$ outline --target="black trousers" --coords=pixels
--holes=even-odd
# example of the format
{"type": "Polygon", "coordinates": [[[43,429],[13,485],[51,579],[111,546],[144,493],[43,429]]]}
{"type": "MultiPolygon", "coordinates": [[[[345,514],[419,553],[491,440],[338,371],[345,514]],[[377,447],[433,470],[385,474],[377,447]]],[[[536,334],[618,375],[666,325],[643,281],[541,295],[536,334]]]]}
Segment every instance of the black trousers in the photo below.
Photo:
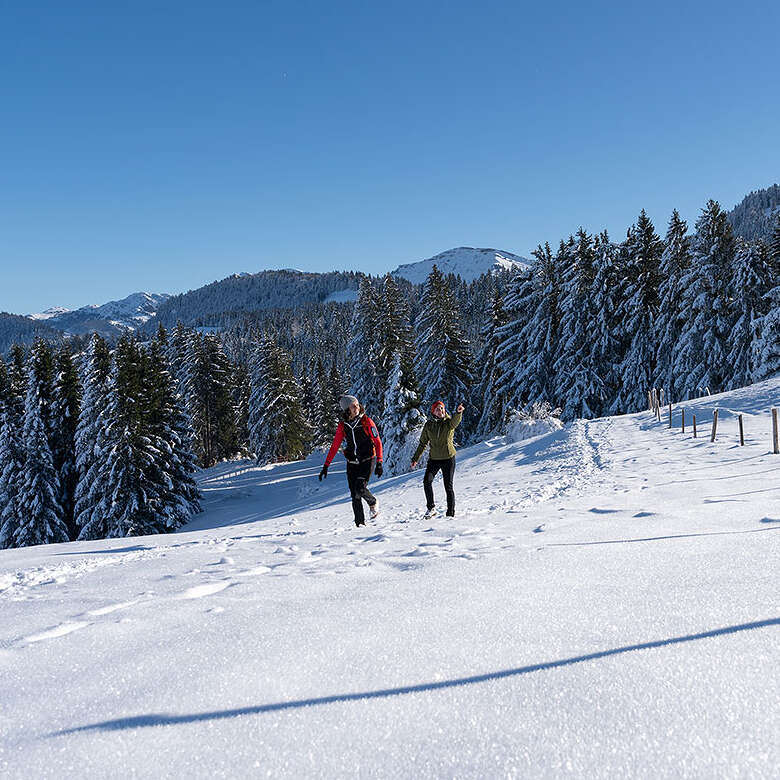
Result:
{"type": "Polygon", "coordinates": [[[376,505],[376,499],[368,489],[367,485],[373,472],[375,461],[375,457],[356,464],[347,462],[347,476],[352,502],[355,525],[361,525],[365,524],[365,518],[362,500],[366,501],[370,507],[376,505]]]}
{"type": "Polygon", "coordinates": [[[455,512],[455,497],[453,485],[453,480],[455,468],[455,457],[448,459],[428,459],[426,470],[424,476],[424,488],[427,506],[428,509],[432,509],[435,505],[432,484],[435,476],[441,470],[443,478],[447,501],[447,516],[454,516],[455,512]]]}

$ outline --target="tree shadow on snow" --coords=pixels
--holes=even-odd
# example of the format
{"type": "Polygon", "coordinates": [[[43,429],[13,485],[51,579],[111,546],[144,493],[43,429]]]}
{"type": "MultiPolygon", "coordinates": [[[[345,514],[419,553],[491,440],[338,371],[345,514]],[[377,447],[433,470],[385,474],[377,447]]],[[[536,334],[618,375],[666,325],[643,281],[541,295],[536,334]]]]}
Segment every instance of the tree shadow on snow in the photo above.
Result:
{"type": "Polygon", "coordinates": [[[541,671],[559,668],[627,653],[652,649],[780,625],[780,618],[771,618],[673,638],[651,641],[587,654],[559,660],[449,680],[362,692],[336,694],[327,696],[264,704],[240,708],[182,715],[152,714],[116,719],[63,730],[52,733],[50,737],[87,731],[115,731],[145,727],[185,724],[225,719],[249,715],[255,715],[308,707],[394,697],[418,693],[423,693],[510,678],[541,671]]]}

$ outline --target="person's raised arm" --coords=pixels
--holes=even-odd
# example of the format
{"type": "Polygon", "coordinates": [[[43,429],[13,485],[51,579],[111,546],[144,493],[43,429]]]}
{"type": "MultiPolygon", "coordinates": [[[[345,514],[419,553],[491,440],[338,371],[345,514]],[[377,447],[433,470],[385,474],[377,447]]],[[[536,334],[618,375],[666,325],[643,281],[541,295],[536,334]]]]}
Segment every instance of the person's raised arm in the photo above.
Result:
{"type": "Polygon", "coordinates": [[[459,404],[454,415],[450,418],[450,422],[449,427],[453,430],[459,426],[462,420],[464,408],[463,404],[459,404]]]}

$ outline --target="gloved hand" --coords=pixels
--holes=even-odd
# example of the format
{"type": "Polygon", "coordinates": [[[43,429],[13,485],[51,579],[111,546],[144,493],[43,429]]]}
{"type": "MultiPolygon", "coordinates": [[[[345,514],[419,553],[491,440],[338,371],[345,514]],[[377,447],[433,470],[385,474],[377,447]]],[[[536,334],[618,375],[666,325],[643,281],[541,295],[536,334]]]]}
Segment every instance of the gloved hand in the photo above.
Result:
{"type": "Polygon", "coordinates": [[[381,477],[383,473],[383,463],[382,461],[378,461],[375,467],[374,472],[377,478],[381,477]]]}
{"type": "Polygon", "coordinates": [[[328,466],[324,465],[321,470],[319,474],[319,481],[322,481],[323,478],[327,478],[328,466]]]}

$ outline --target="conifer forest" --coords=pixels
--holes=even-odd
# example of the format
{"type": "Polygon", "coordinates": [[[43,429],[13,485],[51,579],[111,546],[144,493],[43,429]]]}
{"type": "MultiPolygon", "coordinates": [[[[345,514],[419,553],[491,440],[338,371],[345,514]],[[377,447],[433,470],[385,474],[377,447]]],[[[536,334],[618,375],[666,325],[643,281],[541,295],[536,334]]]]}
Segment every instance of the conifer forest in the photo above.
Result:
{"type": "MultiPolygon", "coordinates": [[[[385,473],[404,473],[432,401],[442,399],[449,411],[462,402],[467,408],[458,443],[470,443],[502,433],[514,415],[544,410],[566,420],[635,412],[647,407],[648,389],[661,387],[674,402],[751,384],[780,371],[780,215],[768,227],[768,239],[739,237],[718,202],[708,201],[692,228],[674,210],[665,231],[656,228],[643,210],[621,240],[582,229],[558,242],[538,245],[529,271],[486,274],[470,284],[434,269],[422,286],[391,276],[353,275],[358,290],[355,302],[297,301],[294,305],[242,311],[233,307],[220,328],[173,323],[167,315],[113,339],[96,334],[54,340],[41,333],[32,344],[15,344],[0,360],[0,548],[174,531],[201,509],[195,473],[225,459],[251,457],[262,463],[298,460],[330,444],[338,421],[338,397],[346,391],[356,395],[378,425],[385,445],[385,473]]],[[[191,295],[187,304],[195,318],[201,298],[191,295]]],[[[333,292],[335,277],[325,276],[323,294],[333,292]]]]}

